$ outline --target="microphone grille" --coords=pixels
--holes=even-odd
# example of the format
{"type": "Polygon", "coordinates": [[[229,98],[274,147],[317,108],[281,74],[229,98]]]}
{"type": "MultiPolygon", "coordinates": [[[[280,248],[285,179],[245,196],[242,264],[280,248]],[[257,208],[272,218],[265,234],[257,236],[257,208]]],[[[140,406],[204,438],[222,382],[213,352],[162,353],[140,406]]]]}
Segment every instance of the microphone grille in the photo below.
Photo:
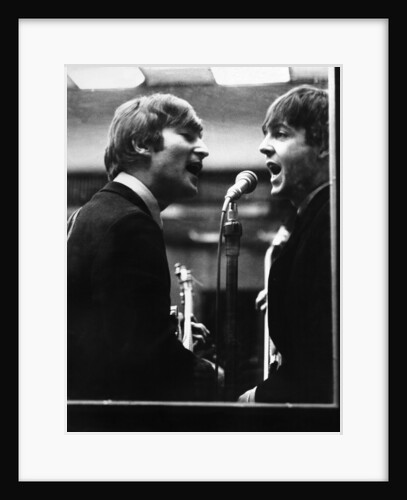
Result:
{"type": "Polygon", "coordinates": [[[256,174],[250,170],[246,170],[241,172],[236,176],[235,182],[239,182],[240,180],[244,180],[248,182],[250,186],[246,189],[246,193],[249,193],[253,191],[256,187],[258,182],[258,178],[256,174]]]}

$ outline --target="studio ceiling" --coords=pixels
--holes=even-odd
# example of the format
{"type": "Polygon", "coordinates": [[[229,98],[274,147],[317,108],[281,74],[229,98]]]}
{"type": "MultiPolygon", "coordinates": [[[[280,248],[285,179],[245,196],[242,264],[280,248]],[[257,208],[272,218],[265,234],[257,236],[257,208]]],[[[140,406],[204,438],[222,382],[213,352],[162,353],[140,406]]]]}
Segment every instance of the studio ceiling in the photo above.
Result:
{"type": "Polygon", "coordinates": [[[323,87],[328,86],[328,67],[290,67],[290,81],[283,83],[230,86],[217,85],[209,66],[138,66],[145,79],[139,86],[120,89],[81,89],[75,81],[73,67],[67,66],[67,164],[68,172],[86,171],[95,173],[104,171],[103,156],[109,124],[116,108],[122,103],[139,95],[146,95],[156,92],[171,93],[185,99],[190,102],[204,122],[204,139],[211,153],[204,163],[206,169],[240,169],[244,168],[261,169],[264,165],[262,155],[257,150],[262,138],[261,125],[269,104],[282,93],[294,86],[304,83],[309,83],[323,87]]]}

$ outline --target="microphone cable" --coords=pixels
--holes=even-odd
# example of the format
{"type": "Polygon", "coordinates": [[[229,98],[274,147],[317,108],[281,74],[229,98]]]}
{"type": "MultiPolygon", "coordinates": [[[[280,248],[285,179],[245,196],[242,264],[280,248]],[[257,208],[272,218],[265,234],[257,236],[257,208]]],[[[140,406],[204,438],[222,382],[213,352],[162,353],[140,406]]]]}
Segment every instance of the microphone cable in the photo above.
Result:
{"type": "Polygon", "coordinates": [[[215,359],[216,393],[217,398],[219,401],[219,383],[218,379],[219,373],[219,351],[218,347],[220,326],[220,305],[219,307],[220,301],[221,263],[222,237],[225,218],[227,209],[230,202],[230,198],[226,197],[221,213],[218,242],[217,255],[217,272],[216,287],[215,310],[215,336],[214,340],[215,346],[215,359]]]}

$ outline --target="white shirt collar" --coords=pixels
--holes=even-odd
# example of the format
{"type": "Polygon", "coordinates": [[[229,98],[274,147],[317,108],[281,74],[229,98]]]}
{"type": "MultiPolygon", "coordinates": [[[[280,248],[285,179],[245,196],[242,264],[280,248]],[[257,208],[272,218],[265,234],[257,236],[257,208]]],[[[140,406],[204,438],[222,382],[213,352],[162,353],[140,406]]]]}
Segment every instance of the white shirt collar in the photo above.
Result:
{"type": "Polygon", "coordinates": [[[144,201],[148,208],[154,220],[159,226],[162,230],[163,225],[160,213],[159,205],[157,200],[151,192],[140,180],[133,176],[125,172],[120,172],[113,180],[127,186],[131,189],[144,201]]]}

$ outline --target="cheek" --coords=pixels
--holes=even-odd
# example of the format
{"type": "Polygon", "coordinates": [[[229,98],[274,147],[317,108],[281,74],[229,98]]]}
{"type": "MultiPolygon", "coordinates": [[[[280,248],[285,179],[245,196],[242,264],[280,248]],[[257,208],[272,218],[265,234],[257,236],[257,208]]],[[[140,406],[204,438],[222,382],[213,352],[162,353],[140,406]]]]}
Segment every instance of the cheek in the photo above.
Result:
{"type": "Polygon", "coordinates": [[[309,163],[309,159],[310,151],[308,147],[304,147],[300,145],[284,144],[279,150],[278,154],[283,166],[283,170],[287,170],[287,175],[297,178],[297,177],[301,177],[304,166],[309,163]]]}
{"type": "Polygon", "coordinates": [[[186,161],[187,155],[187,154],[184,148],[178,147],[174,147],[169,153],[169,158],[174,162],[180,163],[186,161]]]}

